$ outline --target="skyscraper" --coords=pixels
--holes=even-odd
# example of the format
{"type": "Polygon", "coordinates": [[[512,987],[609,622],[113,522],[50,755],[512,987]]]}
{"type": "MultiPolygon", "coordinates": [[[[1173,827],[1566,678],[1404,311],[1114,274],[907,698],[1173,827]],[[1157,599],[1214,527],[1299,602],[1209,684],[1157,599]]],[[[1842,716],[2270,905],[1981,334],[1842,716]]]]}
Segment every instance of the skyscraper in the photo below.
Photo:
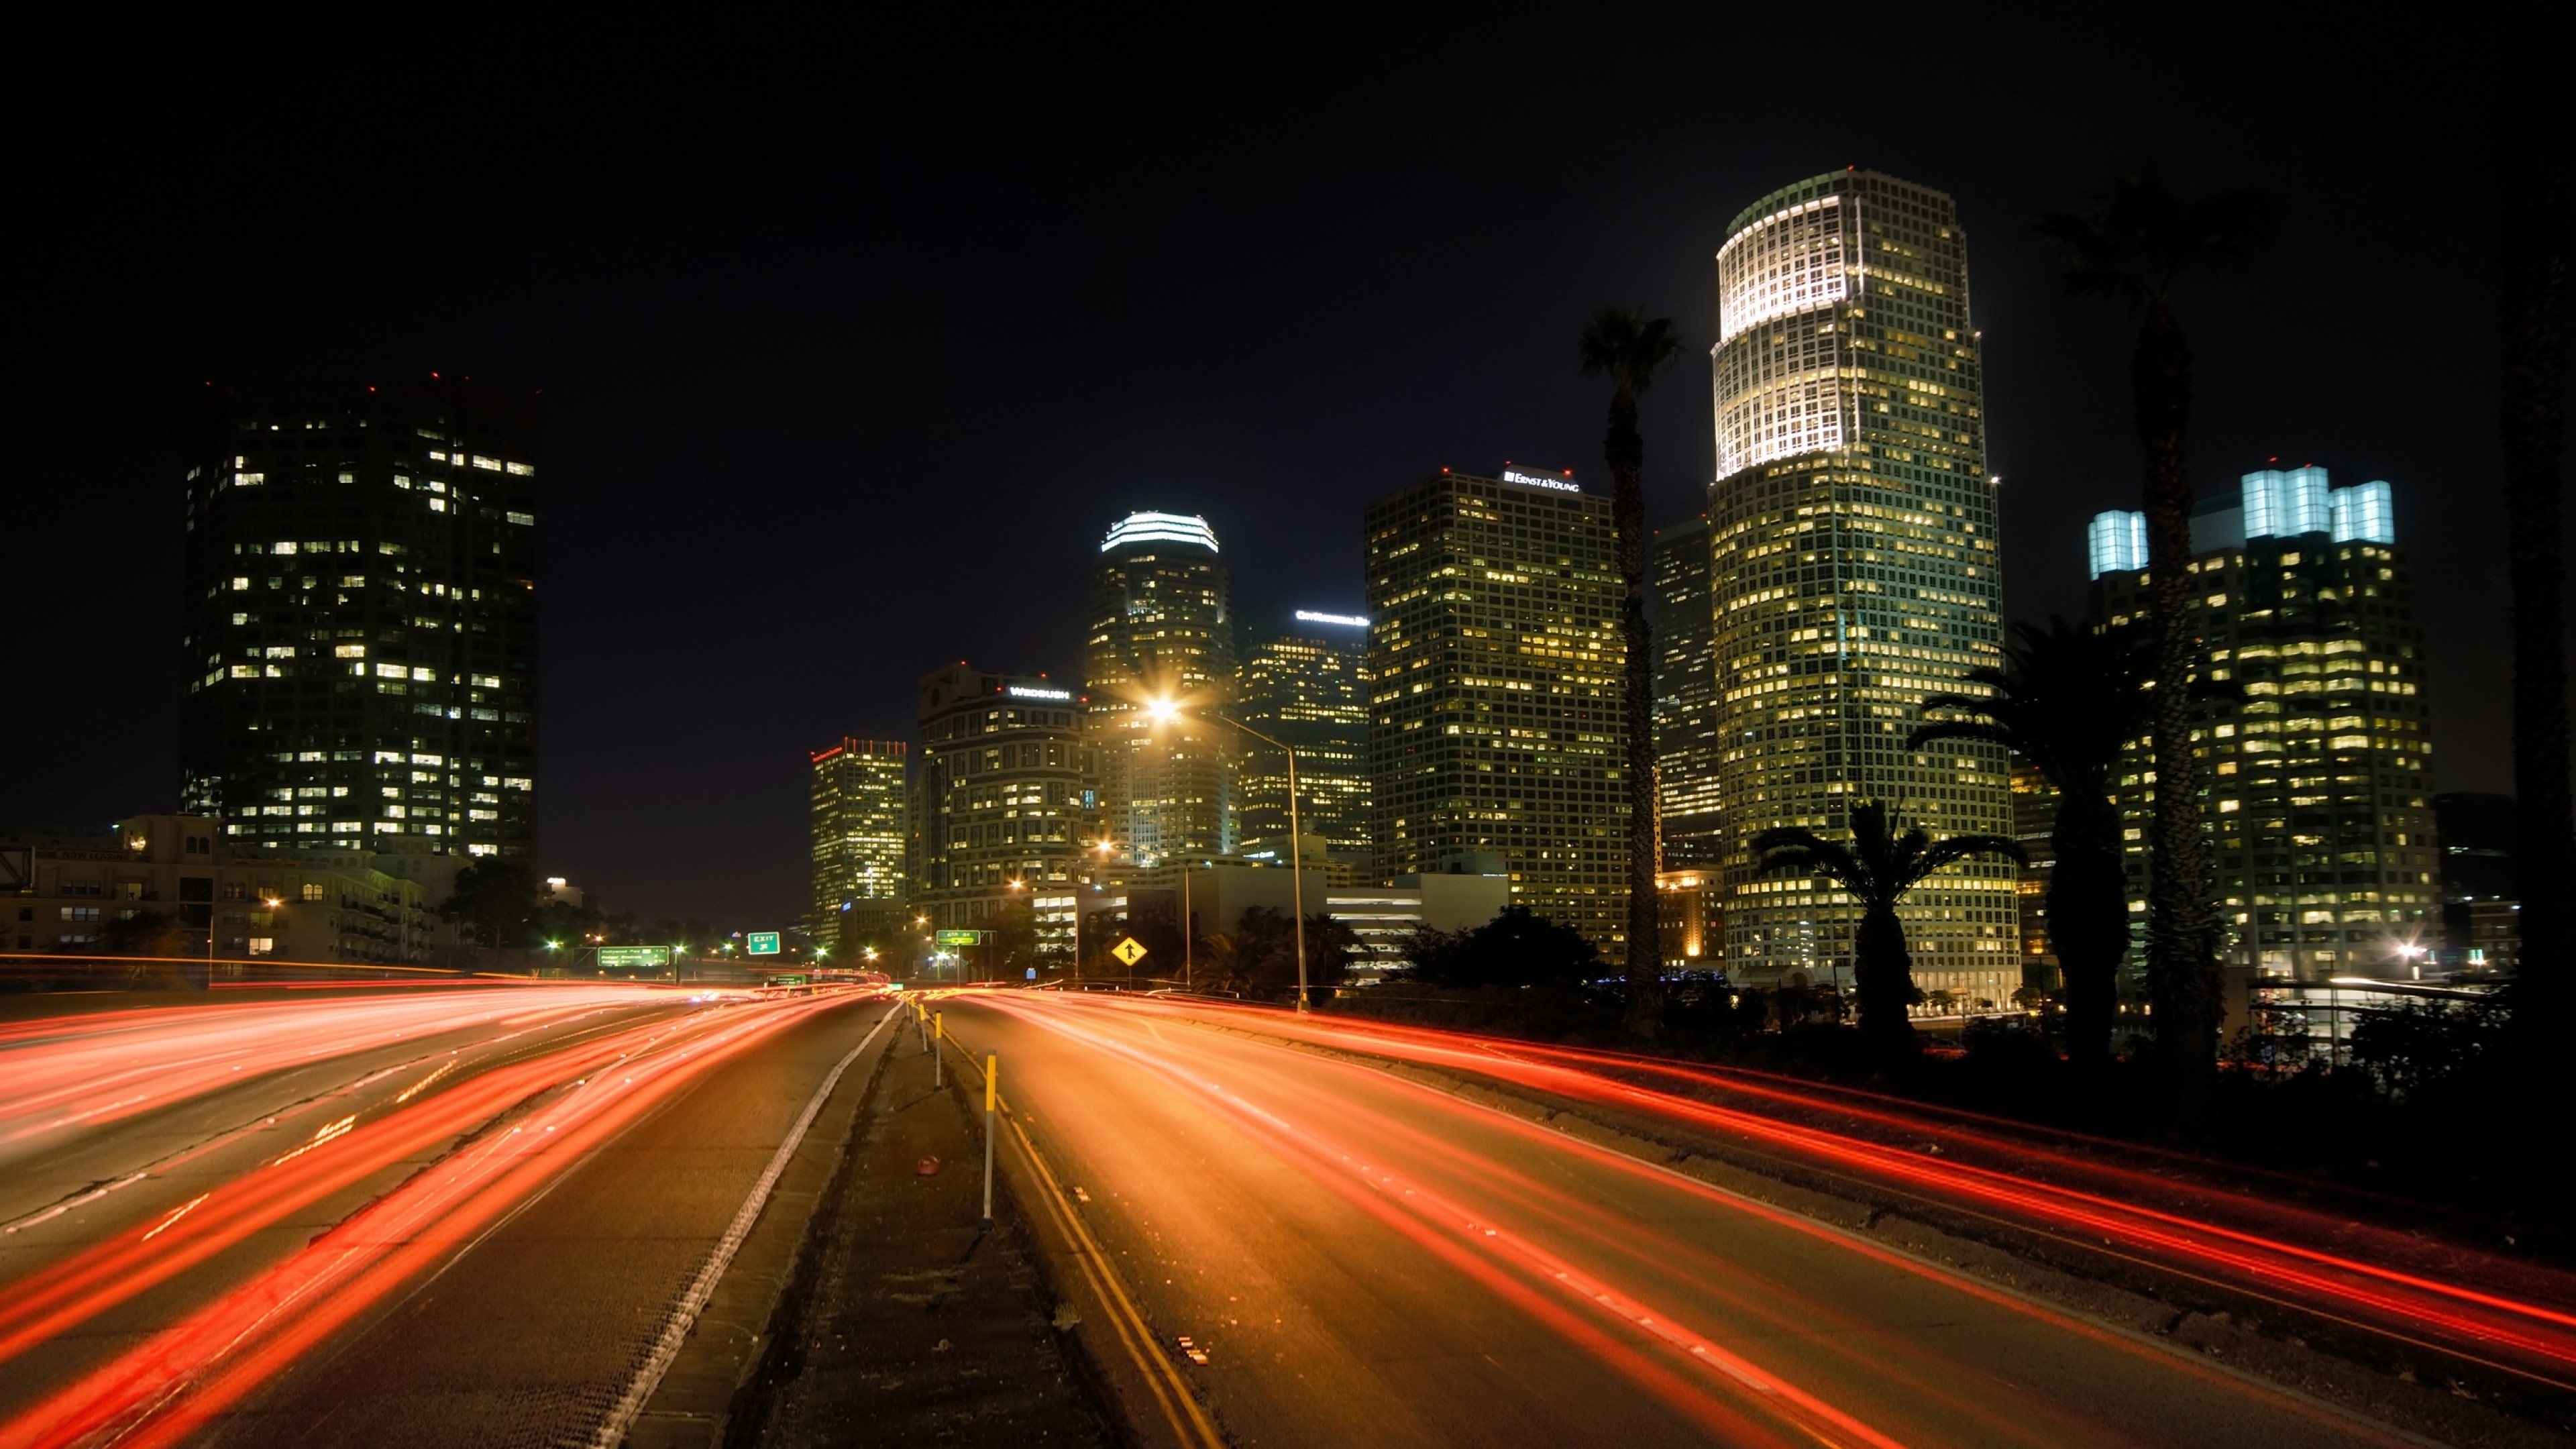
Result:
{"type": "Polygon", "coordinates": [[[913,903],[933,928],[997,930],[1023,907],[1031,911],[1039,952],[1063,958],[1070,951],[1075,892],[1085,876],[1086,845],[1090,838],[1093,758],[1084,737],[1079,702],[1070,691],[1041,676],[999,675],[961,663],[924,676],[917,691],[920,749],[914,787],[913,903]]]}
{"type": "MultiPolygon", "coordinates": [[[[1242,662],[1234,717],[1297,749],[1298,828],[1334,856],[1357,862],[1373,857],[1370,811],[1365,617],[1299,609],[1282,632],[1254,641],[1242,662]]],[[[1287,762],[1284,751],[1247,738],[1242,745],[1237,783],[1239,853],[1256,858],[1287,859],[1289,824],[1287,762]]]]}
{"type": "Polygon", "coordinates": [[[399,384],[206,386],[189,418],[183,587],[182,810],[221,817],[232,848],[320,848],[433,855],[528,857],[536,848],[538,644],[536,630],[538,399],[529,394],[435,378],[399,384]]]}
{"type": "MultiPolygon", "coordinates": [[[[1966,672],[2001,661],[1996,486],[1985,470],[1979,345],[1970,321],[1965,238],[1948,195],[1879,173],[1850,170],[1801,181],[1762,198],[1736,216],[1718,256],[1719,340],[1713,350],[1717,472],[1709,497],[1721,762],[1720,806],[1732,842],[1779,824],[1843,834],[1854,798],[1882,798],[1936,836],[2012,831],[2005,753],[1993,745],[1947,742],[1920,754],[1904,747],[1926,695],[1973,691],[1966,672]]],[[[2010,862],[1983,858],[1949,868],[1911,893],[1902,912],[1920,985],[2001,1004],[2017,986],[2015,872],[2010,862]]],[[[1740,843],[1727,859],[1729,970],[1759,982],[1793,971],[1846,983],[1858,908],[1821,878],[1758,875],[1740,843]]]]}
{"type": "Polygon", "coordinates": [[[1087,726],[1099,759],[1100,829],[1118,857],[1147,867],[1174,856],[1230,853],[1235,847],[1231,765],[1241,746],[1231,730],[1200,717],[1229,703],[1237,658],[1225,571],[1213,532],[1201,517],[1140,511],[1113,525],[1103,541],[1091,591],[1086,660],[1087,726]],[[1177,704],[1184,713],[1163,722],[1153,718],[1157,702],[1177,704]]]}
{"type": "MultiPolygon", "coordinates": [[[[2314,984],[2339,976],[2411,977],[2441,944],[2439,879],[2423,637],[2413,621],[2410,570],[2395,541],[2392,489],[2383,481],[2336,489],[2323,467],[2249,472],[2237,493],[2203,500],[2193,510],[2192,621],[2211,680],[2242,685],[2242,701],[2210,705],[2195,732],[2195,755],[2204,758],[2203,817],[2211,836],[2214,892],[2230,935],[2226,960],[2261,979],[2314,984]]],[[[2143,562],[2118,548],[2138,514],[2101,515],[2090,530],[2092,568],[2103,613],[2116,624],[2147,606],[2143,562]]],[[[2151,863],[2142,840],[2155,782],[2143,747],[2123,763],[2120,803],[2139,837],[2128,841],[2132,898],[2143,899],[2151,863]]]]}
{"type": "Polygon", "coordinates": [[[907,829],[906,746],[903,742],[844,738],[831,748],[811,754],[812,904],[808,925],[816,940],[851,946],[864,941],[884,945],[907,901],[907,829]]]}
{"type": "Polygon", "coordinates": [[[1655,719],[1662,864],[1665,870],[1701,873],[1719,869],[1723,859],[1720,768],[1723,754],[1718,737],[1709,535],[1705,515],[1656,531],[1650,566],[1655,650],[1655,719]]]}
{"type": "Polygon", "coordinates": [[[1626,811],[1621,781],[1621,583],[1615,564],[1609,499],[1584,493],[1572,478],[1506,467],[1498,479],[1443,471],[1372,504],[1365,514],[1369,647],[1371,792],[1380,875],[1509,872],[1513,902],[1581,930],[1606,951],[1624,939],[1626,811]]]}

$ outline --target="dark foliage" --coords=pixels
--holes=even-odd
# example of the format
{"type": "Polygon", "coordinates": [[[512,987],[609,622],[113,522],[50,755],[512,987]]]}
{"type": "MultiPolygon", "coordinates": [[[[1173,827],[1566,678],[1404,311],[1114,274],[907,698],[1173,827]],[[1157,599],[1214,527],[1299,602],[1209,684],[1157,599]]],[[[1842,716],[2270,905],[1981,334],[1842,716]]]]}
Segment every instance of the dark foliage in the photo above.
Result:
{"type": "Polygon", "coordinates": [[[438,908],[441,917],[458,923],[468,944],[499,948],[526,948],[539,944],[538,921],[546,902],[541,884],[531,868],[516,860],[486,859],[459,870],[452,896],[438,908]]]}
{"type": "Polygon", "coordinates": [[[189,946],[189,935],[177,917],[169,913],[145,911],[128,918],[112,921],[102,930],[99,951],[105,955],[135,957],[174,957],[186,954],[189,946]]]}
{"type": "Polygon", "coordinates": [[[1593,944],[1574,929],[1533,913],[1527,906],[1512,905],[1482,926],[1463,932],[1417,931],[1412,950],[1413,967],[1405,978],[1410,982],[1436,986],[1521,988],[1582,983],[1598,978],[1606,968],[1593,944]]]}
{"type": "Polygon", "coordinates": [[[2005,745],[2038,768],[2060,795],[2051,835],[2054,865],[2047,902],[2047,919],[2066,982],[2065,1034],[2070,1055],[2081,1065],[2094,1066],[2108,1057],[2120,967],[2129,947],[2128,897],[2112,778],[2125,743],[2149,727],[2153,663],[2148,641],[2135,627],[2095,630],[2052,616],[2047,629],[2017,623],[2002,668],[1978,667],[1968,676],[1988,693],[1929,697],[1922,710],[1956,714],[1916,728],[1909,745],[1960,737],[2005,745]]]}
{"type": "MultiPolygon", "coordinates": [[[[2154,161],[2116,168],[2108,191],[2090,198],[2086,211],[2047,214],[2034,227],[2061,247],[2068,294],[2117,299],[2140,323],[2131,363],[2132,413],[2144,464],[2143,504],[2150,547],[2149,599],[2155,675],[2161,681],[2188,681],[2199,656],[2187,609],[2192,489],[2186,462],[2194,363],[2172,303],[2176,290],[2191,277],[2240,268],[2269,242],[2274,220],[2268,199],[2248,191],[2188,199],[2173,192],[2154,161]]],[[[2152,819],[2148,956],[2159,1052],[2175,1104],[2185,1117],[2206,1118],[2215,1081],[2218,1025],[2223,1014],[2217,915],[2211,903],[2191,741],[2194,710],[2184,688],[2157,691],[2150,737],[2158,788],[2152,819]]]]}
{"type": "Polygon", "coordinates": [[[1943,867],[1979,854],[2000,854],[2019,862],[2024,857],[2018,842],[2000,835],[1962,835],[1935,841],[1917,825],[1898,832],[1886,803],[1861,799],[1850,806],[1850,843],[1829,841],[1799,827],[1777,827],[1760,832],[1749,841],[1763,874],[1794,870],[1823,878],[1861,904],[1863,914],[1854,941],[1854,980],[1859,1000],[1858,1028],[1881,1046],[1910,1049],[1914,1035],[1907,1009],[1919,999],[1897,904],[1913,887],[1943,867]]]}

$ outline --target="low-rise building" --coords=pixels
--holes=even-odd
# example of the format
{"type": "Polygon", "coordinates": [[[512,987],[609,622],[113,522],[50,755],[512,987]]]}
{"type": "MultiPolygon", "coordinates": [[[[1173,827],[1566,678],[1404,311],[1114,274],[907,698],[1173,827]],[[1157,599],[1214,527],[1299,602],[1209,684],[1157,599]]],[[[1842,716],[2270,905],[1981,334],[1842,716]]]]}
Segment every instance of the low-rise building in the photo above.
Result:
{"type": "Polygon", "coordinates": [[[106,836],[27,838],[0,845],[0,948],[21,955],[133,955],[205,958],[221,966],[252,960],[330,964],[400,964],[427,959],[440,925],[423,884],[383,871],[366,855],[352,852],[254,853],[233,851],[217,819],[202,816],[152,815],[124,819],[106,836]]]}
{"type": "Polygon", "coordinates": [[[1684,868],[1659,871],[1657,877],[1662,959],[1666,969],[1724,972],[1724,892],[1723,872],[1712,868],[1684,868]]]}

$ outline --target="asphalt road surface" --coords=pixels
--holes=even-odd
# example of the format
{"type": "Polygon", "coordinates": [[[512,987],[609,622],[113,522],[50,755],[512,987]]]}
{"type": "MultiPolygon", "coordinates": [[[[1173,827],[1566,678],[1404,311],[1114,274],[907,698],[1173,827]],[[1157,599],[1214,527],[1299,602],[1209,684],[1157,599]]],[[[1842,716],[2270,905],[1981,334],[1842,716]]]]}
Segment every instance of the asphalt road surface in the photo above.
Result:
{"type": "Polygon", "coordinates": [[[2111,1327],[1371,1067],[1192,1022],[1188,1013],[1102,998],[1016,993],[952,996],[942,1004],[962,1050],[998,1053],[1011,1106],[1148,1324],[1226,1437],[1241,1445],[1460,1444],[2003,1445],[2369,1445],[2423,1442],[2142,1334],[2111,1327]]]}
{"type": "Polygon", "coordinates": [[[665,1358],[675,1306],[694,1288],[819,1087],[892,1009],[881,996],[768,998],[604,987],[320,994],[302,1001],[105,1013],[0,1025],[0,1444],[404,1444],[612,1443],[644,1374],[665,1358]]]}

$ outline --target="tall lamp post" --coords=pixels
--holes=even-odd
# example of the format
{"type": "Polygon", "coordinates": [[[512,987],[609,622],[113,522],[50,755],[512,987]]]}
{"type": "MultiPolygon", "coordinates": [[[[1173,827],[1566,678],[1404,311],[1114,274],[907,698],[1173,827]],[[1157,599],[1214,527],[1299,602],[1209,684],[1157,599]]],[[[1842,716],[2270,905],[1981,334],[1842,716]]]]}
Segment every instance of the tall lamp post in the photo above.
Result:
{"type": "MultiPolygon", "coordinates": [[[[1286,757],[1289,812],[1295,951],[1298,975],[1296,1012],[1307,1015],[1309,994],[1302,884],[1302,851],[1297,799],[1296,748],[1229,717],[1208,713],[1191,717],[1228,725],[1261,742],[1282,750],[1286,757]]],[[[1147,706],[1148,718],[1159,724],[1182,719],[1185,713],[1176,702],[1164,698],[1147,706]]],[[[1186,920],[1183,924],[1185,935],[1188,928],[1186,920]]]]}

